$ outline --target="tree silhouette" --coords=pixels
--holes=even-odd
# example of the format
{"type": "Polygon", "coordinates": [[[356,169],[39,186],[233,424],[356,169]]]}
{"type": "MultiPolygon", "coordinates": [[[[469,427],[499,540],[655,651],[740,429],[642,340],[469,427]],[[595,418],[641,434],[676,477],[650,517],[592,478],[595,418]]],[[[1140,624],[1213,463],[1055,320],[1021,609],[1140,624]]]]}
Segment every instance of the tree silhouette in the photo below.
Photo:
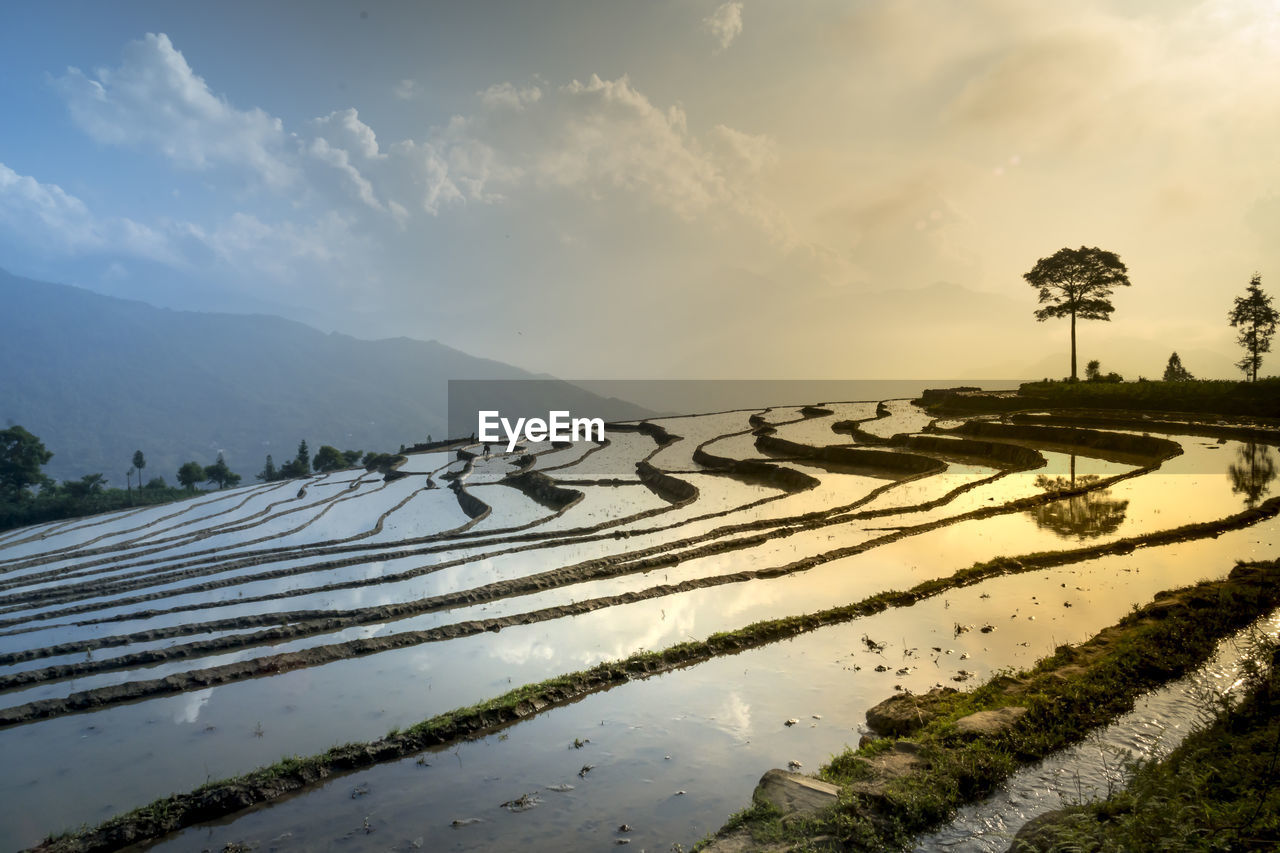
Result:
{"type": "Polygon", "coordinates": [[[132,458],[132,466],[136,469],[138,477],[139,488],[142,489],[142,472],[146,465],[146,461],[142,450],[136,450],[132,458]]]}
{"type": "Polygon", "coordinates": [[[13,425],[0,432],[0,499],[16,501],[24,496],[30,487],[45,484],[49,481],[40,470],[53,456],[37,437],[20,426],[13,425]]]}
{"type": "Polygon", "coordinates": [[[1228,467],[1228,475],[1231,480],[1233,493],[1244,495],[1246,507],[1252,509],[1268,493],[1271,482],[1277,477],[1277,467],[1269,447],[1251,442],[1238,448],[1237,461],[1228,467]]]}
{"type": "Polygon", "coordinates": [[[1078,249],[1063,248],[1050,257],[1040,259],[1033,268],[1022,277],[1039,291],[1039,303],[1048,305],[1035,311],[1036,319],[1041,322],[1050,318],[1071,317],[1071,381],[1077,380],[1076,318],[1107,321],[1114,309],[1109,300],[1115,286],[1130,286],[1126,267],[1115,253],[1082,246],[1078,249]]]}
{"type": "Polygon", "coordinates": [[[1254,274],[1244,297],[1237,297],[1228,318],[1231,326],[1240,329],[1237,340],[1247,354],[1236,364],[1250,380],[1256,382],[1263,354],[1270,351],[1270,343],[1280,316],[1271,304],[1271,298],[1260,289],[1260,274],[1254,274]]]}
{"type": "Polygon", "coordinates": [[[1163,374],[1163,381],[1192,381],[1194,377],[1183,365],[1179,356],[1176,351],[1171,354],[1163,374]]]}

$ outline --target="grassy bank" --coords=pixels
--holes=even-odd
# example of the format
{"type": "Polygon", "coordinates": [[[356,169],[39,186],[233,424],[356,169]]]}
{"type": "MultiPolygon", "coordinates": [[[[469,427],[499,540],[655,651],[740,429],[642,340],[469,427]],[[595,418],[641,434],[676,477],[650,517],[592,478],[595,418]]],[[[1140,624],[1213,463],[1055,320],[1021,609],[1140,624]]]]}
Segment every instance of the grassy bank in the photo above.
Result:
{"type": "Polygon", "coordinates": [[[959,805],[980,799],[1021,766],[1083,739],[1089,732],[1128,711],[1140,694],[1185,674],[1209,658],[1219,640],[1280,605],[1280,561],[1239,565],[1227,579],[1159,594],[1154,601],[1079,646],[1063,646],[1031,670],[995,678],[970,693],[932,693],[919,704],[922,727],[907,738],[883,738],[836,756],[818,775],[842,789],[837,806],[808,819],[785,819],[769,805],[757,805],[732,818],[709,849],[846,849],[875,851],[903,847],[917,834],[943,823],[959,805]],[[963,732],[956,722],[975,713],[1022,708],[1006,728],[978,735],[963,732]],[[891,757],[909,755],[908,772],[897,774],[887,771],[891,757]]]}
{"type": "Polygon", "coordinates": [[[969,391],[951,394],[940,391],[926,392],[921,400],[926,407],[939,414],[974,414],[1036,409],[1092,409],[1146,411],[1280,418],[1280,378],[1266,378],[1253,383],[1220,380],[1109,382],[1066,382],[1048,381],[1023,383],[1016,394],[969,391]]]}
{"type": "Polygon", "coordinates": [[[0,531],[53,521],[60,521],[128,509],[165,504],[208,494],[209,492],[166,486],[127,490],[111,488],[85,495],[72,494],[61,488],[50,490],[15,501],[0,501],[0,531]]]}
{"type": "Polygon", "coordinates": [[[1100,851],[1153,850],[1177,851],[1280,850],[1280,647],[1271,641],[1263,654],[1254,655],[1264,663],[1247,671],[1245,696],[1237,707],[1224,702],[1212,722],[1194,732],[1163,761],[1139,762],[1126,789],[1104,800],[1047,814],[1019,833],[1013,848],[1025,853],[1057,850],[1100,851]]]}

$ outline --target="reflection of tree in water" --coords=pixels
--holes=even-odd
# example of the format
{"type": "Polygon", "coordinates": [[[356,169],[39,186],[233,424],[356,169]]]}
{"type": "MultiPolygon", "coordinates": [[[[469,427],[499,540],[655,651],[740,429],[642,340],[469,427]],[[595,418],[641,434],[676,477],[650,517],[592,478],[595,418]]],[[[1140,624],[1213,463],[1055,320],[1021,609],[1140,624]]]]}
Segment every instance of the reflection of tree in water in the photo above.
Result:
{"type": "Polygon", "coordinates": [[[1245,507],[1253,508],[1267,495],[1271,481],[1277,477],[1277,467],[1269,447],[1250,442],[1238,448],[1236,461],[1229,466],[1228,473],[1232,483],[1232,493],[1244,495],[1245,507]]]}
{"type": "MultiPolygon", "coordinates": [[[[1110,500],[1110,490],[1098,489],[1064,498],[1030,510],[1030,514],[1039,528],[1050,530],[1063,538],[1074,537],[1081,540],[1107,535],[1117,530],[1125,519],[1128,500],[1110,500]]],[[[1038,475],[1035,482],[1038,487],[1049,493],[1057,493],[1089,486],[1101,478],[1097,475],[1085,475],[1069,477],[1038,475]]]]}

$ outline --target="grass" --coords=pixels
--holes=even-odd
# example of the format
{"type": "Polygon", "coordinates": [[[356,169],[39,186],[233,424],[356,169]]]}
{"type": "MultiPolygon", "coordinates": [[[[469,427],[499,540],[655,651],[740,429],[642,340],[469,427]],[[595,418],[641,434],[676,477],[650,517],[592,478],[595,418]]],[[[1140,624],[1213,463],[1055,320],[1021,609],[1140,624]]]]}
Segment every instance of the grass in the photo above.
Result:
{"type": "Polygon", "coordinates": [[[110,488],[87,495],[80,496],[69,494],[63,489],[49,490],[14,501],[0,501],[0,532],[20,527],[89,516],[109,512],[166,504],[211,494],[207,491],[195,491],[182,488],[165,486],[166,487],[125,490],[110,488]]]}
{"type": "MultiPolygon", "coordinates": [[[[905,591],[885,591],[857,602],[813,613],[761,621],[736,630],[713,634],[703,641],[687,641],[659,651],[643,651],[621,660],[522,686],[486,701],[441,714],[376,741],[335,746],[323,754],[290,759],[234,778],[212,782],[188,793],[176,793],[89,829],[49,838],[37,849],[64,851],[110,850],[233,813],[254,804],[265,802],[336,774],[403,757],[518,722],[539,711],[601,689],[788,638],[822,627],[877,613],[890,607],[907,607],[920,600],[992,577],[1067,563],[1103,554],[1132,550],[1136,545],[1199,537],[1251,524],[1280,512],[1280,498],[1274,498],[1255,508],[1216,522],[1194,524],[1133,539],[1066,551],[989,560],[940,579],[925,581],[905,591]]],[[[841,838],[858,839],[869,831],[863,823],[850,817],[840,831],[841,838]]],[[[991,774],[974,772],[956,777],[977,781],[991,774]]],[[[937,807],[922,810],[920,815],[937,813],[937,807]]],[[[914,818],[901,825],[912,826],[920,821],[914,818]]]]}
{"type": "Polygon", "coordinates": [[[1022,384],[1016,396],[974,394],[970,396],[927,394],[923,399],[932,411],[949,414],[995,412],[1043,408],[1066,409],[1114,409],[1176,413],[1209,413],[1217,415],[1236,415],[1280,417],[1280,378],[1272,377],[1253,382],[1220,380],[1109,382],[1093,382],[1041,381],[1022,384]]]}
{"type": "Polygon", "coordinates": [[[1157,849],[1168,851],[1280,850],[1280,646],[1269,640],[1258,645],[1245,678],[1244,696],[1237,706],[1217,699],[1216,713],[1162,761],[1146,760],[1130,765],[1131,777],[1126,789],[1103,800],[1061,811],[1041,831],[1043,840],[1031,849],[1068,849],[1084,851],[1111,851],[1157,849]]]}
{"type": "MultiPolygon", "coordinates": [[[[982,798],[1019,767],[1083,739],[1086,734],[1129,710],[1137,696],[1198,666],[1211,655],[1217,641],[1280,604],[1280,561],[1238,566],[1227,580],[1205,583],[1157,596],[1156,600],[1080,646],[1062,646],[1028,672],[999,675],[972,692],[944,695],[931,704],[937,716],[910,738],[928,765],[908,775],[868,789],[867,781],[875,775],[869,760],[891,749],[898,740],[886,738],[840,754],[820,770],[819,777],[842,787],[839,805],[820,816],[796,824],[753,809],[734,817],[733,826],[749,832],[756,843],[825,839],[841,849],[882,850],[901,848],[919,833],[943,823],[959,805],[982,798]],[[962,734],[954,725],[958,719],[978,711],[996,709],[1009,705],[1023,706],[1028,712],[1004,733],[976,738],[962,734]]],[[[1127,849],[1153,849],[1141,844],[1127,849]]]]}

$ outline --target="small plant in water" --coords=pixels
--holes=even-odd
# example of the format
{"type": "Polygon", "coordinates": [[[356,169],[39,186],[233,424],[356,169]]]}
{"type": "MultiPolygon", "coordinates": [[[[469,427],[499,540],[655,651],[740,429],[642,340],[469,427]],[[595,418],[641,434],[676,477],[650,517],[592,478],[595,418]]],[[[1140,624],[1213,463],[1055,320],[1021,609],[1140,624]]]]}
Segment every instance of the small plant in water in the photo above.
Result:
{"type": "Polygon", "coordinates": [[[256,723],[255,727],[252,732],[255,737],[260,738],[264,737],[265,731],[261,722],[260,721],[256,723]]]}
{"type": "Polygon", "coordinates": [[[590,743],[590,739],[575,738],[573,742],[571,743],[570,748],[575,749],[579,749],[583,748],[586,744],[590,743]]]}

